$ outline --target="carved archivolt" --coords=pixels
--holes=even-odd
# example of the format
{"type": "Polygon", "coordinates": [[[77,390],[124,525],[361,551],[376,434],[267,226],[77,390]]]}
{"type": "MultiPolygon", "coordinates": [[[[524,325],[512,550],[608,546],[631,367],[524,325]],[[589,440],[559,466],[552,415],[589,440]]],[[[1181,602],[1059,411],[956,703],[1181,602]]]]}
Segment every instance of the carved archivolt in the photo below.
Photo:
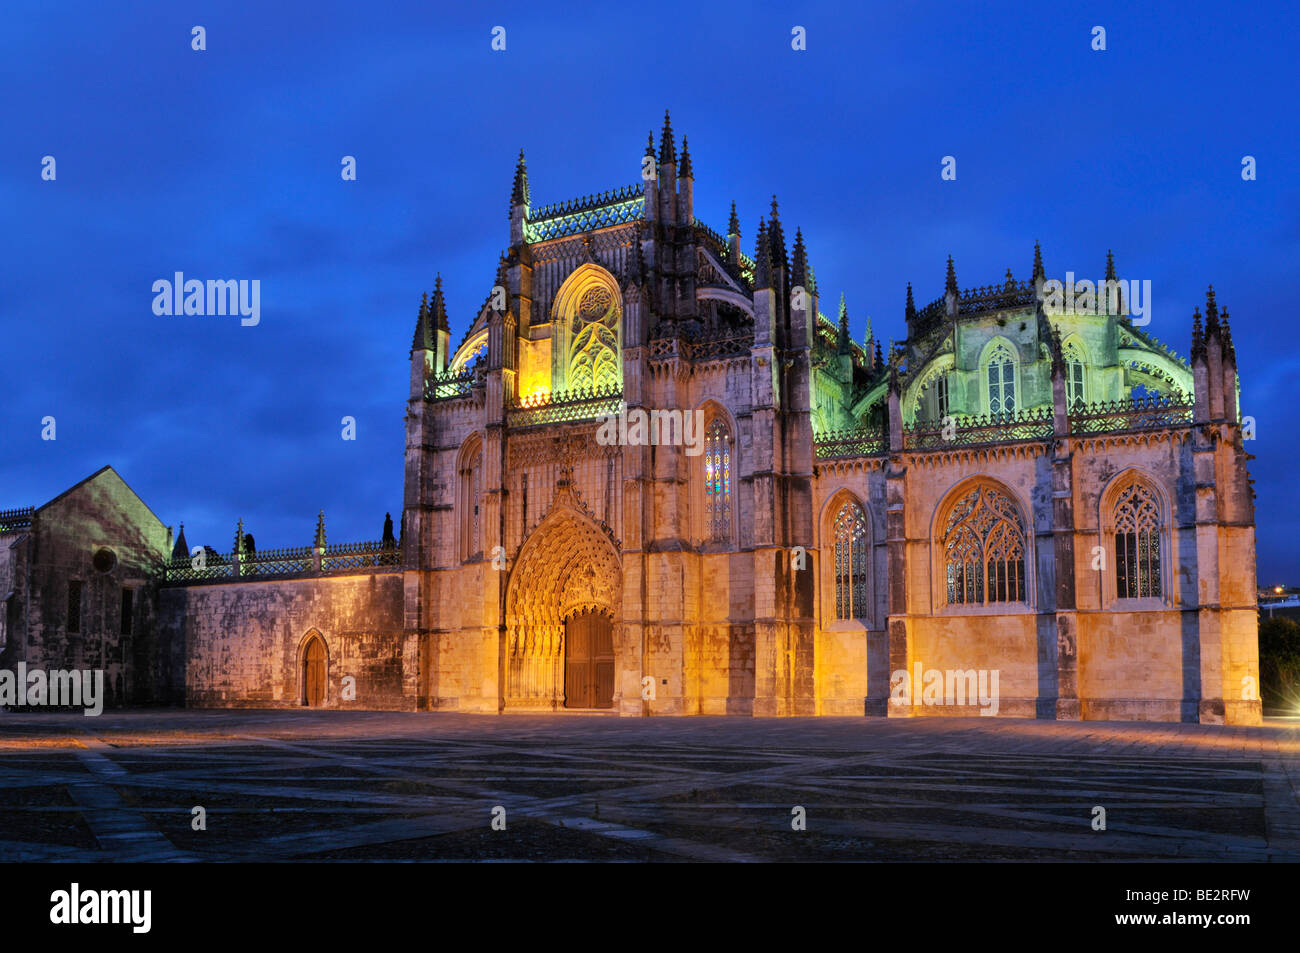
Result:
{"type": "Polygon", "coordinates": [[[620,616],[621,590],[621,563],[610,537],[581,510],[565,486],[547,515],[521,548],[515,560],[508,589],[506,608],[508,658],[507,701],[516,705],[558,704],[563,695],[564,619],[581,610],[607,611],[616,621],[620,616]]]}
{"type": "Polygon", "coordinates": [[[561,502],[556,505],[524,544],[515,562],[507,595],[507,626],[560,624],[569,614],[583,608],[602,609],[617,617],[621,593],[621,567],[618,555],[608,537],[595,522],[570,504],[561,502]]]}

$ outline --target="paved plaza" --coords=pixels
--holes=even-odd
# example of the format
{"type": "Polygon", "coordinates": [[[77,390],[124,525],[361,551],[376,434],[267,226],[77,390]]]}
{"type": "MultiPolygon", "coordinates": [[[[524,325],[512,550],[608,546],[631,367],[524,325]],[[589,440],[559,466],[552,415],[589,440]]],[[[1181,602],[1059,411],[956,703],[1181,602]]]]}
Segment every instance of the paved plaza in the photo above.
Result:
{"type": "Polygon", "coordinates": [[[191,710],[82,714],[0,713],[0,861],[281,861],[462,860],[581,861],[1300,860],[1300,814],[1295,791],[1300,765],[1300,721],[1270,720],[1258,728],[971,718],[862,719],[628,718],[578,714],[485,716],[433,713],[191,710]],[[1093,830],[1094,807],[1105,807],[1106,830],[1093,830]],[[204,808],[206,830],[193,830],[194,807],[204,808]],[[496,808],[504,808],[504,830],[492,829],[496,808]],[[806,814],[806,830],[793,829],[798,807],[806,814]]]}

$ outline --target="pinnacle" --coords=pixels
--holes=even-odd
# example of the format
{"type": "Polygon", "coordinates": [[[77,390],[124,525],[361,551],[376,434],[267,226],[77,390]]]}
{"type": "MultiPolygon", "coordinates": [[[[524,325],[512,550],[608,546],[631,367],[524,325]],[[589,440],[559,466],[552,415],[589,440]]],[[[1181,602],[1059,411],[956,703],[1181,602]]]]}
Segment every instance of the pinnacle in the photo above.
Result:
{"type": "Polygon", "coordinates": [[[659,162],[662,167],[676,160],[676,154],[669,112],[665,109],[665,119],[661,134],[659,157],[659,162]]]}

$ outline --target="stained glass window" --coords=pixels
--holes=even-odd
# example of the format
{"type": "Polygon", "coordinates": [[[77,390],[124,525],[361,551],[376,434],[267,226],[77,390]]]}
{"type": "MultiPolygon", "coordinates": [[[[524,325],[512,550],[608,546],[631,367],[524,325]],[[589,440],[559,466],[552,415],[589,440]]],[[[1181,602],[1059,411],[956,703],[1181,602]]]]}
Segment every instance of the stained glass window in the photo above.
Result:
{"type": "Polygon", "coordinates": [[[1005,344],[999,343],[989,355],[987,368],[988,380],[988,405],[990,415],[1013,414],[1017,410],[1015,380],[1015,357],[1005,344]]]}
{"type": "Polygon", "coordinates": [[[1158,598],[1162,596],[1160,553],[1160,513],[1155,495],[1149,487],[1135,481],[1121,493],[1115,507],[1115,539],[1116,593],[1118,598],[1158,598]]]}
{"type": "Polygon", "coordinates": [[[856,502],[846,502],[839,511],[833,524],[835,584],[835,619],[865,619],[867,603],[867,522],[862,508],[856,502]]]}
{"type": "Polygon", "coordinates": [[[991,487],[978,486],[967,493],[952,507],[946,521],[943,540],[948,603],[953,604],[974,604],[1024,602],[1026,589],[1025,560],[1026,547],[1024,526],[1016,507],[1009,498],[991,487]]]}
{"type": "Polygon", "coordinates": [[[709,538],[713,540],[730,540],[732,532],[731,503],[732,499],[731,446],[729,428],[724,418],[718,416],[713,418],[706,432],[704,461],[705,471],[705,507],[707,516],[709,538]]]}

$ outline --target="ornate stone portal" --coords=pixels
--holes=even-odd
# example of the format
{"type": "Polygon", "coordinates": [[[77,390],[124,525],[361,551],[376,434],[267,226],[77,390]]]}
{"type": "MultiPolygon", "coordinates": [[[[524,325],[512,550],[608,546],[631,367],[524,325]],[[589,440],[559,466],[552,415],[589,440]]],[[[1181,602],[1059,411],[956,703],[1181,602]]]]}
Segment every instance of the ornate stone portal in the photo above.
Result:
{"type": "Polygon", "coordinates": [[[562,480],[548,514],[527,538],[514,561],[506,596],[507,660],[505,708],[557,709],[565,705],[565,622],[582,611],[608,615],[616,625],[621,616],[621,564],[614,542],[586,512],[574,495],[567,480],[562,480]]]}

